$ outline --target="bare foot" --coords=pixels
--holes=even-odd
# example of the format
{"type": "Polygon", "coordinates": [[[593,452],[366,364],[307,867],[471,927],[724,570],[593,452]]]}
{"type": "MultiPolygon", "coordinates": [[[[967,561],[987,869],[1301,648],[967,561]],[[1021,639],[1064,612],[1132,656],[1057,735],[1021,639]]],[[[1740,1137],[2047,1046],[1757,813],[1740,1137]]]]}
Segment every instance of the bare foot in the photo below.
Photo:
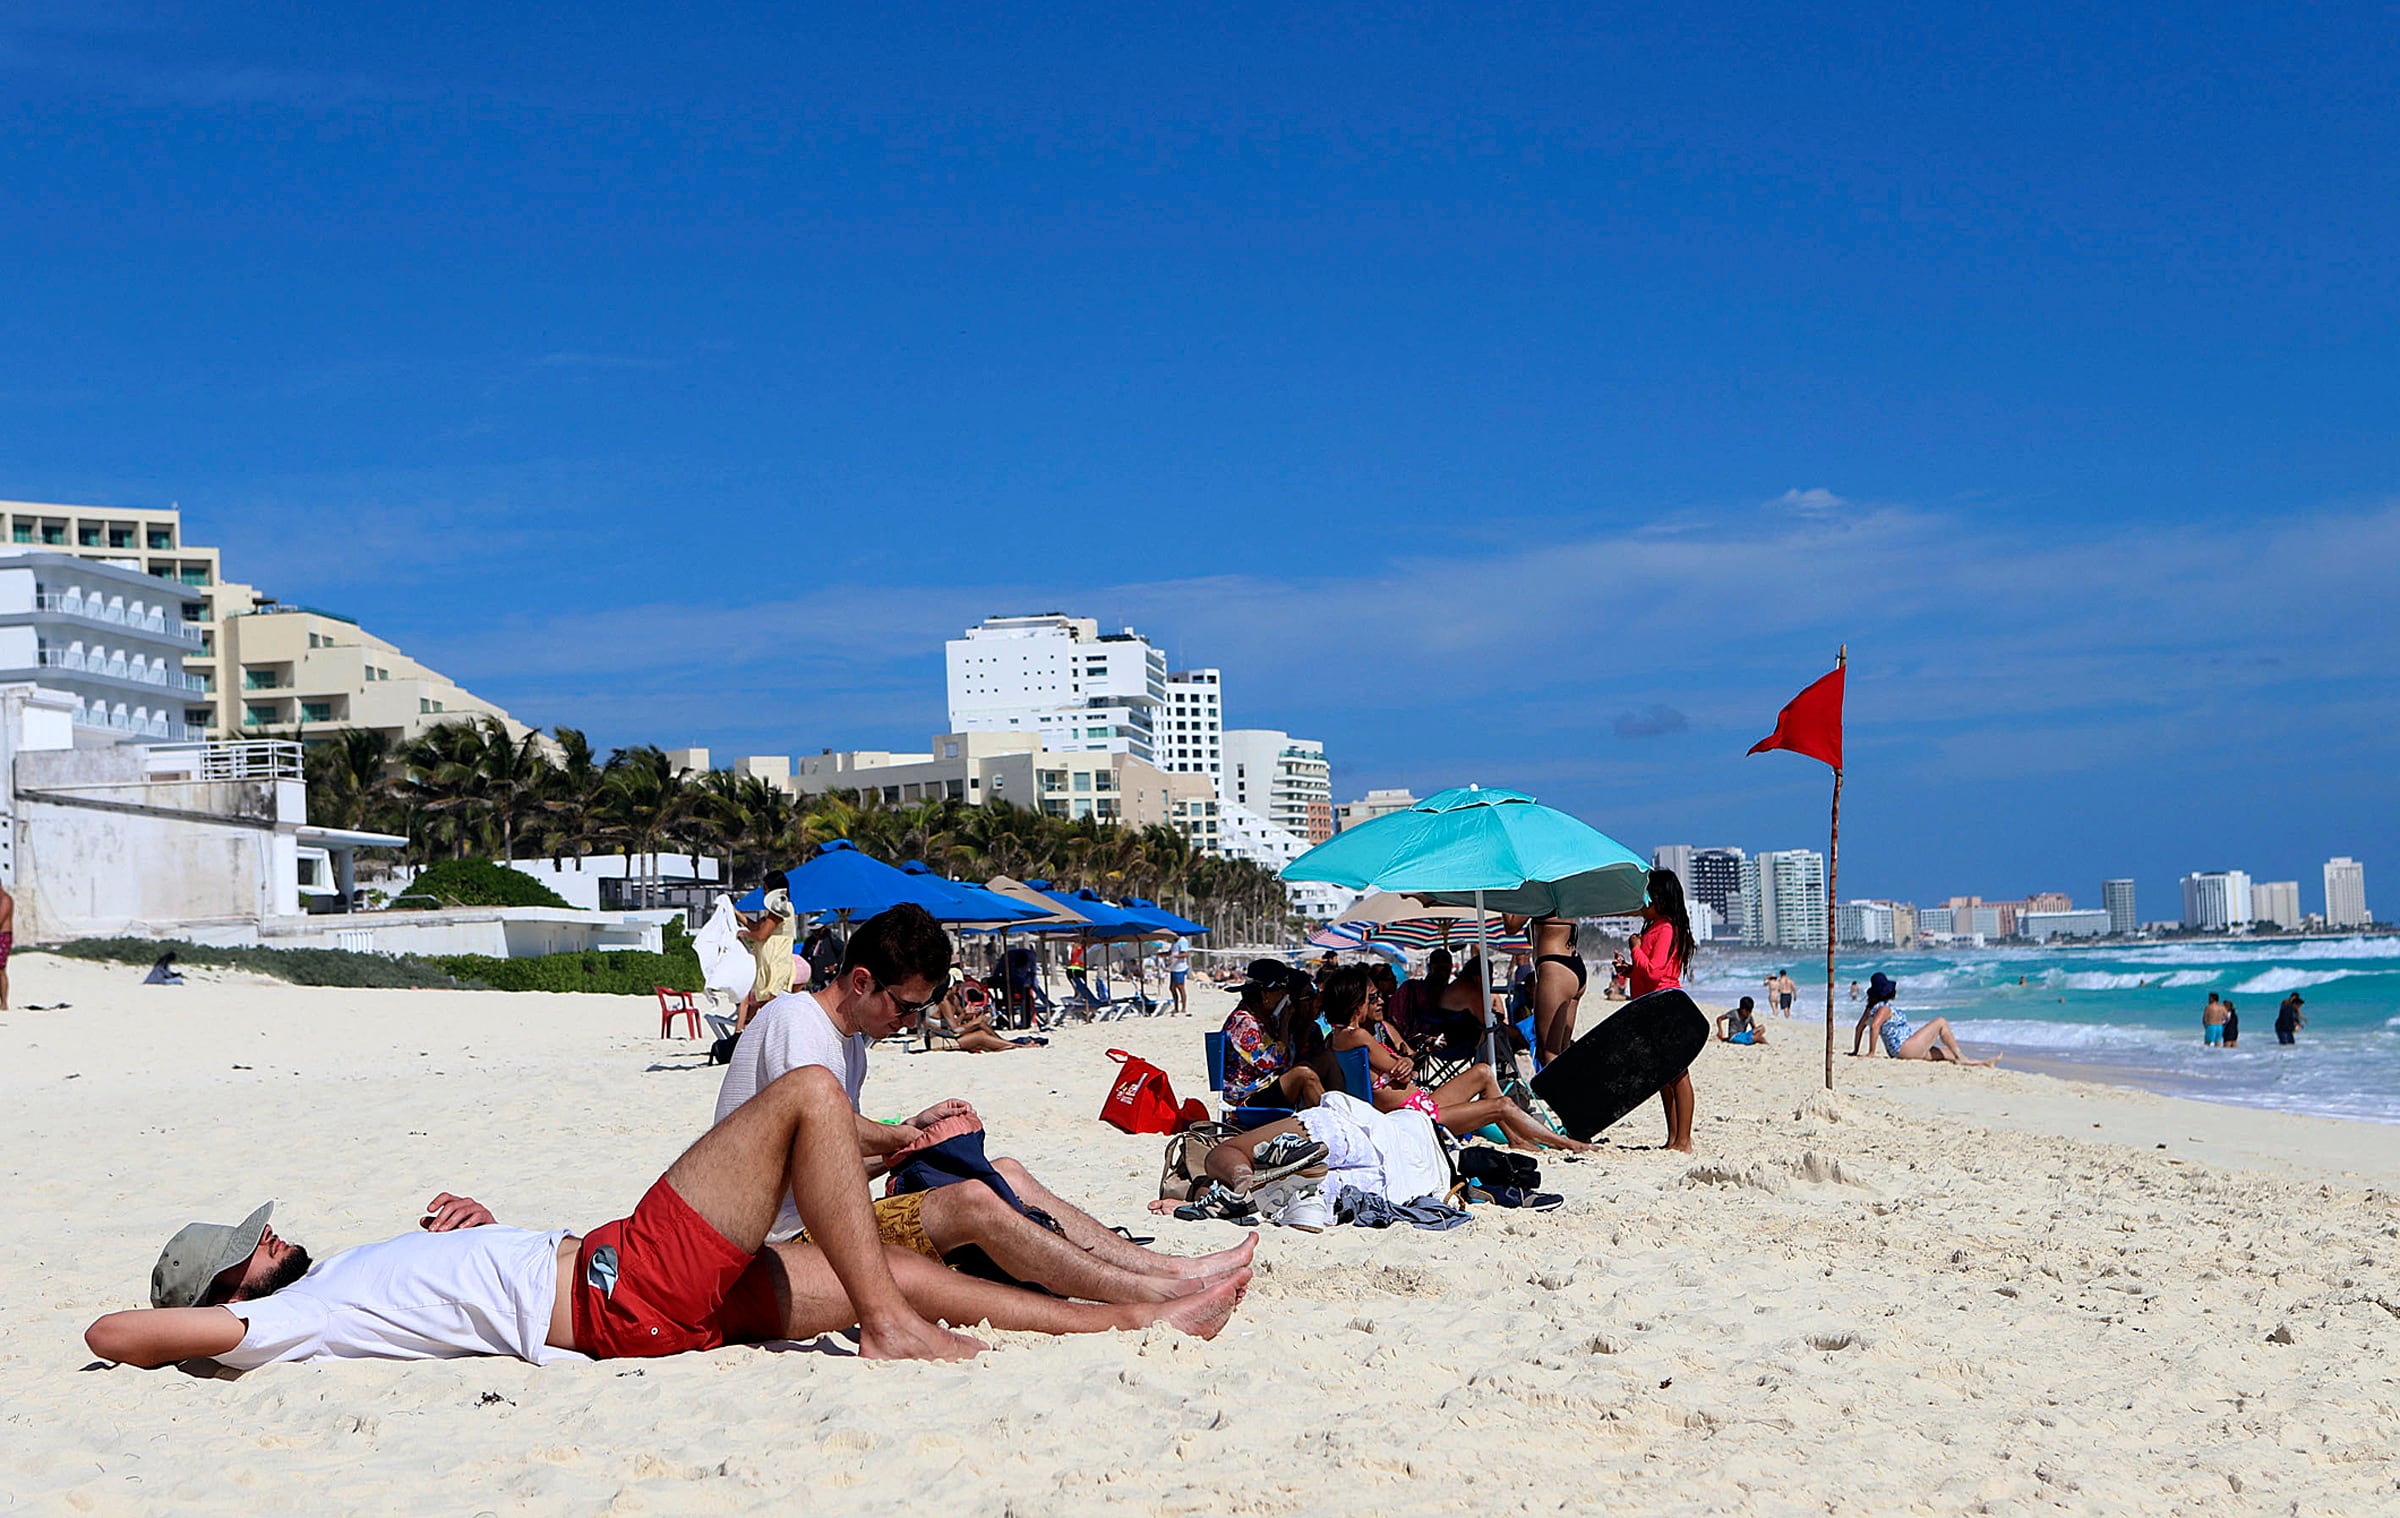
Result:
{"type": "MultiPolygon", "coordinates": [[[[1246,1236],[1241,1243],[1229,1249],[1198,1257],[1171,1257],[1168,1262],[1171,1268],[1168,1273],[1192,1279],[1218,1279],[1234,1270],[1249,1264],[1258,1244],[1258,1236],[1254,1233],[1246,1236]]],[[[1166,1210],[1173,1211],[1170,1204],[1166,1210]]]]}
{"type": "Polygon", "coordinates": [[[1244,1268],[1202,1291],[1169,1302],[1151,1321],[1163,1321],[1182,1331],[1205,1340],[1215,1338],[1245,1294],[1252,1275],[1250,1269],[1244,1268]]]}
{"type": "Polygon", "coordinates": [[[952,1332],[919,1316],[861,1328],[860,1358],[872,1360],[961,1360],[978,1354],[990,1347],[977,1339],[952,1332]]]}

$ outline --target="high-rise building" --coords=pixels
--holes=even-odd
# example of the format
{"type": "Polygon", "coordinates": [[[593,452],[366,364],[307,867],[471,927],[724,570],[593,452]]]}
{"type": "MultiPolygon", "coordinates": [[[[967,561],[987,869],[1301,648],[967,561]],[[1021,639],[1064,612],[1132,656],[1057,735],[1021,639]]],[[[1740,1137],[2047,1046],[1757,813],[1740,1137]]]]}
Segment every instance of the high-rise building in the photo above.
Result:
{"type": "Polygon", "coordinates": [[[1220,800],[1261,814],[1268,822],[1314,844],[1330,838],[1334,832],[1329,768],[1322,743],[1276,730],[1242,729],[1223,731],[1223,772],[1219,785],[1220,800]]]}
{"type": "Polygon", "coordinates": [[[1213,667],[1170,673],[1166,683],[1167,705],[1155,736],[1158,768],[1170,773],[1196,773],[1208,776],[1212,788],[1222,793],[1223,769],[1222,757],[1223,717],[1221,672],[1213,667]]]}
{"type": "Polygon", "coordinates": [[[1057,753],[1117,753],[1156,763],[1156,725],[1168,704],[1165,656],[1131,629],[1103,636],[1095,620],[1047,614],[992,617],[946,644],[948,707],[952,732],[1020,732],[1037,736],[1045,750],[1057,753]]]}
{"type": "Polygon", "coordinates": [[[2109,913],[2103,909],[2067,910],[2020,913],[2017,920],[2020,935],[2037,943],[2064,937],[2097,937],[2110,931],[2109,913]]]}
{"type": "Polygon", "coordinates": [[[295,730],[375,727],[404,742],[439,722],[488,714],[500,718],[514,737],[526,729],[501,710],[342,617],[277,602],[251,586],[222,577],[219,549],[187,543],[178,510],[0,502],[11,546],[99,561],[148,576],[157,595],[146,609],[183,643],[183,673],[194,683],[153,716],[198,735],[237,739],[295,730]]]}
{"type": "Polygon", "coordinates": [[[2020,913],[2062,913],[2074,910],[2070,896],[2063,892],[2035,892],[2021,904],[2020,913]]]}
{"type": "Polygon", "coordinates": [[[1685,888],[1687,902],[1693,899],[1692,861],[1695,850],[1691,845],[1668,845],[1654,849],[1651,861],[1652,869],[1667,869],[1676,875],[1685,888]]]}
{"type": "Polygon", "coordinates": [[[1406,788],[1390,789],[1370,789],[1362,799],[1342,804],[1335,809],[1335,823],[1337,831],[1348,829],[1382,816],[1406,810],[1416,805],[1419,798],[1406,788]]]}
{"type": "Polygon", "coordinates": [[[1919,936],[1919,922],[1918,911],[1913,903],[1895,902],[1892,909],[1894,946],[1904,949],[1916,947],[1919,936]]]}
{"type": "Polygon", "coordinates": [[[1823,947],[1828,936],[1823,854],[1810,850],[1764,851],[1751,862],[1755,867],[1745,882],[1754,881],[1758,908],[1755,924],[1745,935],[1748,942],[1794,948],[1823,947]]]}
{"type": "Polygon", "coordinates": [[[2102,892],[2104,909],[2109,913],[2109,930],[2111,934],[2130,935],[2138,931],[2139,921],[2136,909],[2135,883],[2130,879],[2111,879],[2103,882],[2102,892]]]}
{"type": "Polygon", "coordinates": [[[2298,881],[2266,882],[2252,882],[2250,890],[2250,916],[2253,923],[2287,929],[2298,929],[2301,925],[2300,895],[2298,881]]]}
{"type": "Polygon", "coordinates": [[[2369,925],[2372,920],[2366,901],[2362,863],[2347,856],[2338,856],[2328,860],[2323,867],[2325,902],[2325,920],[2328,927],[2361,927],[2369,925]]]}
{"type": "Polygon", "coordinates": [[[1687,870],[1679,870],[1689,900],[1705,903],[1717,912],[1726,937],[1749,942],[1748,925],[1752,919],[1745,915],[1745,894],[1742,868],[1745,856],[1741,848],[1691,848],[1687,870]]]}
{"type": "Polygon", "coordinates": [[[2183,907],[2182,924],[2187,928],[2208,931],[2236,931],[2246,929],[2250,923],[2250,879],[2244,871],[2198,872],[2184,876],[2180,881],[2183,907]]]}
{"type": "Polygon", "coordinates": [[[1894,904],[1890,902],[1860,899],[1839,902],[1835,912],[1837,942],[1849,945],[1882,945],[1895,943],[1894,904]]]}
{"type": "Polygon", "coordinates": [[[73,728],[87,729],[102,742],[136,738],[188,740],[205,737],[209,716],[199,678],[186,672],[185,660],[198,652],[197,636],[180,616],[180,593],[130,567],[66,553],[19,550],[0,559],[0,684],[29,683],[46,692],[39,709],[66,713],[67,743],[73,728]]]}

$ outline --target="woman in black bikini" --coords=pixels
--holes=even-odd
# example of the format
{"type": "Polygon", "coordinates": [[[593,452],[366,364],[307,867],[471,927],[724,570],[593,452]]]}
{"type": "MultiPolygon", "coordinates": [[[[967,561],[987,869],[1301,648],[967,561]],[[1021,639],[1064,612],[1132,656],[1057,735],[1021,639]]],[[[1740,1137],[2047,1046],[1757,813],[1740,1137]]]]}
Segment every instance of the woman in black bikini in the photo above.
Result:
{"type": "Polygon", "coordinates": [[[1565,1052],[1574,1041],[1576,1016],[1588,979],[1587,966],[1577,950],[1576,925],[1574,919],[1547,916],[1530,919],[1512,916],[1502,918],[1507,931],[1527,931],[1535,952],[1534,1021],[1537,1062],[1545,1065],[1565,1052]]]}

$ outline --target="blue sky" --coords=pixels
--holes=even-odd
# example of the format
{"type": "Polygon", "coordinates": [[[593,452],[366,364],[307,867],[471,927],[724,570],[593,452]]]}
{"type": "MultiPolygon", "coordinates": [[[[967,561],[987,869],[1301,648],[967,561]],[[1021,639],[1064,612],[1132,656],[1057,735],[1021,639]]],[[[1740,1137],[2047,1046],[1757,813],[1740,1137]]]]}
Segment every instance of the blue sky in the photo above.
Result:
{"type": "Polygon", "coordinates": [[[1846,640],[1854,663],[1844,883],[1860,893],[2004,896],[2131,872],[2159,917],[2182,870],[2230,866],[2315,884],[2329,852],[2367,860],[2371,903],[2399,890],[2400,132],[2389,104],[2400,33],[2382,8],[2125,10],[1997,8],[1218,7],[1169,18],[1110,8],[0,4],[0,496],[181,506],[239,579],[353,616],[530,721],[728,753],[914,744],[941,726],[940,640],[991,611],[1062,608],[1140,626],[1182,660],[1225,668],[1233,721],[1323,737],[1345,797],[1377,784],[1515,783],[1632,842],[1821,843],[1825,772],[1744,749],[1846,640]]]}

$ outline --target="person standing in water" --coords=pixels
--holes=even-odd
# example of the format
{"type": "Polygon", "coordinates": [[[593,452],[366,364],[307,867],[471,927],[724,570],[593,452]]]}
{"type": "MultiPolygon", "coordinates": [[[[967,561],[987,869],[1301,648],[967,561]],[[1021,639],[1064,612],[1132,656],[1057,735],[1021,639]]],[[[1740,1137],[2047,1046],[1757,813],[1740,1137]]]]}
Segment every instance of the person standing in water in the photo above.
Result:
{"type": "Polygon", "coordinates": [[[2222,1046],[2223,1041],[2226,1006],[2217,992],[2210,992],[2203,1010],[2203,1029],[2204,1045],[2212,1047],[2222,1046]]]}
{"type": "MultiPolygon", "coordinates": [[[[1653,868],[1648,876],[1648,899],[1641,914],[1646,924],[1633,943],[1630,992],[1635,999],[1662,989],[1679,988],[1696,947],[1680,878],[1671,869],[1653,868]]],[[[1695,1106],[1694,1088],[1687,1068],[1660,1090],[1667,1130],[1667,1148],[1686,1153],[1693,1152],[1692,1129],[1695,1106]]]]}
{"type": "Polygon", "coordinates": [[[2295,990],[2284,1001],[2279,1007],[2275,1024],[2276,1039],[2280,1045],[2295,1045],[2297,1029],[2305,1026],[2307,1020],[2300,1010],[2305,999],[2295,990]]]}

